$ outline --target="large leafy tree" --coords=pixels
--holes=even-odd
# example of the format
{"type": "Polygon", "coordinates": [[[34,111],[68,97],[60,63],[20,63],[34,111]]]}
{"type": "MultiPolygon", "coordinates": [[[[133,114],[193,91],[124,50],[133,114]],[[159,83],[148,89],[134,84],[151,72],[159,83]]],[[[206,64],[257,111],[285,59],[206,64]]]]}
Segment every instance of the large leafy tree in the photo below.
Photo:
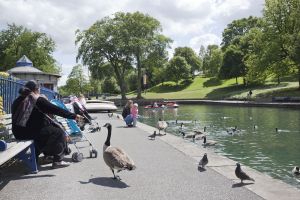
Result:
{"type": "MultiPolygon", "coordinates": [[[[91,71],[96,72],[92,74],[100,75],[103,70],[104,63],[108,62],[111,66],[113,70],[109,72],[106,76],[111,76],[115,75],[118,84],[120,88],[121,92],[122,99],[126,99],[126,88],[125,77],[128,70],[132,67],[131,65],[132,59],[126,38],[127,38],[126,31],[122,28],[123,22],[121,19],[114,17],[115,18],[106,17],[93,24],[89,29],[82,31],[77,30],[76,37],[76,42],[79,46],[77,60],[82,59],[83,64],[88,66],[91,71]]],[[[100,78],[104,78],[104,76],[100,78]]]]}
{"type": "Polygon", "coordinates": [[[259,26],[260,20],[259,18],[250,16],[251,17],[239,19],[238,20],[234,20],[230,23],[227,26],[224,30],[222,34],[222,43],[221,45],[223,50],[226,50],[227,47],[231,45],[235,45],[239,46],[241,36],[242,37],[243,36],[253,28],[259,26]]]}
{"type": "MultiPolygon", "coordinates": [[[[277,46],[277,51],[273,53],[275,53],[274,58],[269,60],[269,67],[273,68],[275,65],[275,70],[272,72],[278,72],[278,67],[284,67],[286,71],[292,68],[296,70],[290,70],[298,74],[299,86],[300,90],[300,28],[300,0],[266,0],[264,12],[265,25],[265,33],[267,37],[265,37],[266,46],[277,46]]],[[[285,70],[284,70],[279,70],[279,74],[280,73],[285,70]]]]}
{"type": "Polygon", "coordinates": [[[243,62],[238,62],[241,60],[242,60],[243,55],[241,51],[233,45],[230,45],[226,50],[224,54],[223,60],[223,64],[220,70],[219,74],[220,78],[236,78],[236,83],[238,83],[237,80],[238,77],[245,74],[245,67],[243,62]]]}
{"type": "Polygon", "coordinates": [[[60,73],[60,68],[57,64],[52,54],[55,49],[55,42],[48,36],[44,33],[36,32],[30,30],[22,26],[18,26],[14,24],[8,24],[6,29],[3,29],[0,33],[0,62],[1,70],[7,70],[15,66],[16,61],[22,56],[25,55],[30,58],[33,63],[35,67],[45,72],[54,73],[60,73]]]}
{"type": "Polygon", "coordinates": [[[179,56],[174,56],[169,62],[169,63],[166,69],[166,73],[168,77],[168,79],[177,83],[178,84],[181,79],[185,79],[186,80],[190,78],[190,73],[191,67],[183,57],[179,56]]]}
{"type": "Polygon", "coordinates": [[[87,30],[81,32],[77,31],[77,36],[76,43],[79,44],[78,59],[82,59],[83,63],[91,68],[97,68],[106,62],[109,62],[112,67],[119,86],[120,86],[122,98],[126,98],[125,94],[126,90],[125,78],[128,71],[134,65],[137,69],[138,74],[137,85],[138,98],[141,98],[141,84],[143,61],[146,60],[151,53],[160,49],[160,53],[164,51],[170,41],[171,40],[161,34],[161,27],[159,21],[147,15],[138,12],[132,13],[126,13],[118,12],[112,17],[106,17],[97,22],[87,30]]]}
{"type": "Polygon", "coordinates": [[[221,68],[221,72],[220,77],[225,77],[230,78],[235,77],[237,81],[237,76],[246,76],[247,71],[245,63],[245,57],[248,53],[249,46],[245,39],[243,41],[243,37],[250,31],[254,28],[261,27],[261,20],[260,18],[249,16],[251,17],[234,20],[229,24],[227,26],[224,30],[222,34],[223,39],[222,40],[222,49],[224,53],[224,57],[223,64],[221,68]]]}
{"type": "Polygon", "coordinates": [[[184,58],[185,58],[186,62],[191,66],[191,75],[195,75],[194,74],[195,71],[199,71],[201,67],[201,61],[199,57],[198,57],[193,49],[189,47],[177,47],[175,50],[174,56],[180,56],[184,58]]]}
{"type": "Polygon", "coordinates": [[[212,63],[212,58],[214,53],[213,52],[219,49],[219,46],[217,45],[208,45],[205,51],[203,47],[201,51],[201,56],[203,61],[201,62],[203,62],[202,67],[203,74],[207,75],[205,76],[210,76],[212,74],[211,72],[213,68],[215,68],[216,67],[211,65],[212,63]]]}
{"type": "Polygon", "coordinates": [[[152,17],[148,15],[138,12],[132,13],[118,13],[114,16],[118,19],[123,22],[121,29],[124,31],[125,40],[124,41],[128,46],[133,56],[136,63],[137,73],[138,73],[137,78],[137,98],[141,98],[142,87],[141,86],[142,73],[143,63],[153,52],[157,51],[163,54],[168,45],[171,41],[170,39],[161,34],[162,30],[161,26],[159,21],[152,17]]]}
{"type": "Polygon", "coordinates": [[[65,91],[69,94],[73,94],[78,95],[81,93],[83,94],[88,92],[88,91],[92,90],[91,86],[90,86],[86,76],[84,74],[83,66],[81,65],[78,65],[74,66],[71,72],[68,76],[68,79],[64,88],[62,89],[65,91]]]}

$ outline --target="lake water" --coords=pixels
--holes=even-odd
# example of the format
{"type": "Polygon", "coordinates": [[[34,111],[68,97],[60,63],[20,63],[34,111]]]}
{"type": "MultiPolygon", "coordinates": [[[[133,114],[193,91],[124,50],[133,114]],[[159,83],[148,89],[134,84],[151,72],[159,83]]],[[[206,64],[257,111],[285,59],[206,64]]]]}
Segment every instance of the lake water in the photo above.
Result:
{"type": "MultiPolygon", "coordinates": [[[[219,142],[215,147],[211,147],[218,153],[226,156],[245,165],[249,166],[262,172],[300,188],[300,178],[294,177],[291,173],[292,167],[300,165],[300,111],[295,109],[277,108],[245,107],[239,107],[212,105],[181,105],[176,109],[147,109],[139,108],[139,113],[142,117],[138,120],[154,127],[159,118],[169,122],[171,126],[167,128],[167,132],[180,136],[179,131],[180,123],[184,122],[184,129],[189,130],[195,128],[203,130],[206,126],[207,138],[219,142]],[[230,130],[236,126],[238,130],[231,135],[225,130],[230,130]],[[175,123],[176,118],[178,124],[175,123]],[[277,133],[275,128],[278,128],[277,133]]],[[[199,148],[203,140],[198,140],[199,148]]]]}

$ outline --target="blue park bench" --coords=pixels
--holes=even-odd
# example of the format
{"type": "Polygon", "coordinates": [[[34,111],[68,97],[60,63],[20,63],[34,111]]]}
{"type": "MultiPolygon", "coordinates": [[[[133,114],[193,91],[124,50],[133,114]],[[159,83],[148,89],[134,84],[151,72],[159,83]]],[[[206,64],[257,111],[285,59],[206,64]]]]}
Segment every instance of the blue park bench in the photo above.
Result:
{"type": "Polygon", "coordinates": [[[17,140],[13,139],[12,129],[12,125],[11,114],[7,114],[7,115],[2,116],[0,120],[0,124],[2,124],[3,128],[2,127],[3,131],[0,135],[0,140],[3,136],[7,142],[7,149],[4,151],[0,151],[0,166],[7,162],[8,161],[13,158],[16,158],[22,160],[29,168],[32,173],[36,173],[38,172],[35,154],[34,140],[17,140]]]}

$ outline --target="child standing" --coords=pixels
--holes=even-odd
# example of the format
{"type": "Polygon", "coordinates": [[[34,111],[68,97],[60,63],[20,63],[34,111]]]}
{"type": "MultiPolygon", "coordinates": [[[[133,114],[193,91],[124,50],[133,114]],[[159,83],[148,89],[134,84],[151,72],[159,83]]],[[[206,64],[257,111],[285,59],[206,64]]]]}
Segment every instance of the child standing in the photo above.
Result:
{"type": "Polygon", "coordinates": [[[133,126],[136,127],[138,112],[138,104],[136,103],[134,103],[132,108],[131,109],[131,113],[133,120],[133,126]]]}

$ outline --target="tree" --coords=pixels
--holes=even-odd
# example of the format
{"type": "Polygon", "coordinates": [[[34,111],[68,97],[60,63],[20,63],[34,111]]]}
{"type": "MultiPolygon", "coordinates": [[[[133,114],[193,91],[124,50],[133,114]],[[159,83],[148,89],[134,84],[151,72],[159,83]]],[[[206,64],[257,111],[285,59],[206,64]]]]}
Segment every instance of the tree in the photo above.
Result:
{"type": "Polygon", "coordinates": [[[230,78],[235,77],[236,79],[236,84],[238,84],[237,79],[237,77],[241,76],[245,74],[245,67],[243,63],[238,61],[242,60],[243,54],[236,46],[232,45],[226,49],[226,50],[224,54],[223,61],[223,63],[220,69],[219,76],[221,78],[230,78]]]}
{"type": "Polygon", "coordinates": [[[166,48],[159,48],[154,51],[150,53],[149,54],[145,60],[143,60],[142,65],[144,72],[147,76],[147,87],[150,87],[159,83],[163,83],[165,79],[165,74],[164,76],[166,66],[168,62],[168,52],[164,49],[166,48]]]}
{"type": "Polygon", "coordinates": [[[22,26],[18,26],[14,24],[8,24],[7,29],[2,30],[0,33],[0,66],[4,68],[0,69],[5,71],[15,66],[16,61],[21,57],[25,55],[30,58],[33,63],[35,67],[45,72],[52,73],[59,73],[60,69],[52,55],[55,49],[55,42],[48,36],[44,33],[34,32],[22,26]]]}
{"type": "Polygon", "coordinates": [[[91,88],[89,84],[85,75],[84,76],[83,66],[81,65],[77,65],[75,66],[74,66],[71,72],[68,76],[68,79],[64,88],[64,90],[71,94],[79,95],[81,92],[82,94],[86,93],[91,90],[91,88]]]}
{"type": "Polygon", "coordinates": [[[118,91],[116,80],[112,77],[106,77],[103,82],[101,86],[102,92],[106,93],[110,93],[114,94],[119,93],[119,89],[118,91]]]}
{"type": "Polygon", "coordinates": [[[176,82],[178,86],[178,84],[181,79],[189,79],[190,77],[190,73],[191,67],[183,57],[178,56],[174,56],[169,62],[169,63],[166,69],[166,73],[168,76],[169,80],[176,82]]]}
{"type": "Polygon", "coordinates": [[[143,61],[147,59],[147,57],[154,51],[158,49],[163,52],[171,41],[170,39],[161,34],[162,29],[159,21],[152,17],[139,12],[135,12],[133,13],[116,13],[116,18],[123,22],[121,29],[124,31],[124,42],[126,42],[132,53],[136,62],[136,66],[138,74],[137,79],[137,98],[142,98],[141,94],[142,90],[141,85],[143,61]]]}
{"type": "MultiPolygon", "coordinates": [[[[247,42],[244,38],[246,34],[250,32],[254,28],[261,27],[262,25],[260,18],[250,16],[249,18],[245,18],[234,20],[229,24],[227,26],[224,30],[222,34],[223,39],[222,40],[222,49],[224,53],[224,58],[223,65],[221,71],[220,77],[224,77],[230,78],[235,77],[237,82],[237,76],[243,76],[245,77],[247,72],[245,62],[245,57],[248,53],[249,46],[247,42]],[[231,68],[233,69],[228,69],[231,68]]],[[[245,78],[244,79],[244,83],[246,86],[245,78]]]]}
{"type": "Polygon", "coordinates": [[[177,47],[175,50],[174,56],[179,56],[185,58],[186,62],[191,66],[191,72],[190,72],[193,77],[195,71],[199,71],[201,67],[201,61],[192,48],[188,47],[177,47]]]}
{"type": "Polygon", "coordinates": [[[209,61],[207,73],[207,75],[212,76],[216,76],[219,72],[220,69],[222,65],[223,60],[223,56],[222,52],[220,48],[216,48],[218,49],[212,49],[211,54],[209,61]]]}
{"type": "Polygon", "coordinates": [[[159,21],[147,15],[138,12],[132,13],[127,13],[117,12],[112,18],[106,17],[96,23],[86,31],[77,31],[77,35],[76,42],[79,46],[77,59],[82,59],[83,63],[91,68],[100,67],[104,62],[109,62],[113,69],[116,79],[121,90],[122,99],[126,98],[125,92],[126,92],[125,78],[128,71],[132,66],[136,66],[138,74],[137,85],[138,83],[138,98],[141,98],[141,85],[140,81],[142,76],[142,63],[153,51],[157,51],[159,49],[165,50],[171,40],[161,34],[160,35],[161,27],[159,21]]]}
{"type": "Polygon", "coordinates": [[[126,31],[122,29],[123,21],[116,17],[112,18],[106,17],[93,24],[90,28],[86,30],[81,32],[78,30],[76,33],[76,42],[79,46],[78,51],[77,60],[82,59],[83,64],[89,66],[89,70],[95,70],[96,71],[98,67],[103,65],[104,63],[109,62],[113,69],[113,74],[111,71],[109,75],[115,75],[118,84],[120,88],[121,92],[122,99],[126,99],[126,90],[125,77],[128,71],[131,67],[132,58],[130,53],[130,49],[128,49],[128,43],[124,41],[126,37],[123,36],[126,31]]]}
{"type": "Polygon", "coordinates": [[[208,45],[205,52],[203,56],[203,61],[202,68],[203,74],[208,75],[206,76],[210,76],[212,74],[211,71],[211,66],[213,69],[214,67],[214,66],[212,67],[211,65],[211,61],[212,55],[214,50],[218,49],[220,47],[217,45],[208,45]]]}
{"type": "Polygon", "coordinates": [[[227,47],[231,45],[235,45],[239,46],[240,38],[253,28],[256,27],[260,26],[259,23],[260,23],[260,19],[256,17],[251,16],[248,18],[244,18],[236,20],[234,20],[229,24],[227,26],[224,30],[222,34],[222,40],[221,47],[222,45],[222,50],[225,51],[227,47]]]}
{"type": "Polygon", "coordinates": [[[300,53],[299,49],[300,43],[300,0],[266,0],[264,12],[265,25],[265,34],[267,34],[266,41],[270,47],[275,45],[279,47],[279,51],[276,52],[276,59],[270,61],[270,66],[274,65],[275,62],[281,63],[285,63],[286,70],[289,70],[289,68],[295,68],[294,72],[295,71],[298,75],[299,85],[300,90],[300,53]]]}

